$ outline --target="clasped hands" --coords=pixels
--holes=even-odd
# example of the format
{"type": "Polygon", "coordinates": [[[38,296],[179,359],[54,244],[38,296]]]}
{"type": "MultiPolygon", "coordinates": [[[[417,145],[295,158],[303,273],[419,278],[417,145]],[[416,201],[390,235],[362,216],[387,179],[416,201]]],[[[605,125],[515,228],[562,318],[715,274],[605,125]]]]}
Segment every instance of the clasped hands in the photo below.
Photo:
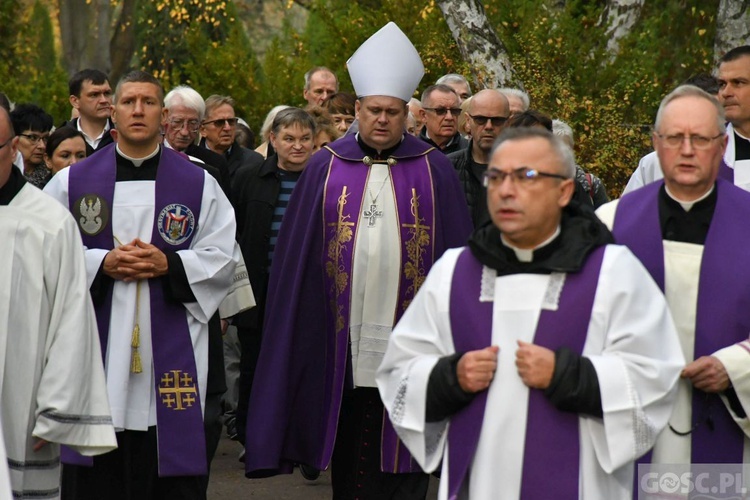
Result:
{"type": "MultiPolygon", "coordinates": [[[[519,347],[516,353],[516,366],[519,374],[524,384],[531,388],[545,389],[549,386],[554,372],[555,362],[555,355],[552,350],[519,340],[517,342],[519,347]]],[[[499,346],[491,346],[486,348],[465,353],[460,359],[457,365],[457,374],[460,387],[466,392],[471,393],[479,392],[488,388],[494,376],[497,366],[497,355],[499,351],[499,346]]]]}
{"type": "Polygon", "coordinates": [[[103,268],[103,272],[114,279],[128,282],[157,277],[167,274],[168,268],[168,262],[165,254],[155,246],[137,238],[132,241],[122,245],[112,250],[105,256],[103,268]]]}

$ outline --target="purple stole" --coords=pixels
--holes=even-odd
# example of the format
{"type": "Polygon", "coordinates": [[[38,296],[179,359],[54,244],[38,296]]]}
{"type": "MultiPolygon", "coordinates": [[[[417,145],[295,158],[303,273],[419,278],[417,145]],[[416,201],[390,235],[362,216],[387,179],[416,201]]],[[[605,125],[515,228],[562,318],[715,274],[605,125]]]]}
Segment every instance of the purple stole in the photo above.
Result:
{"type": "MultiPolygon", "coordinates": [[[[750,267],[745,264],[750,243],[750,232],[745,229],[746,221],[750,220],[750,194],[724,180],[716,179],[717,198],[716,207],[706,239],[701,264],[697,305],[694,357],[707,356],[727,346],[746,340],[750,331],[750,267]]],[[[642,262],[661,289],[664,290],[664,257],[662,235],[659,218],[659,194],[663,180],[646,186],[623,197],[619,202],[612,231],[618,243],[627,245],[642,262]]],[[[691,463],[742,463],[744,436],[717,395],[694,390],[692,401],[693,422],[691,463]]]]}
{"type": "MultiPolygon", "coordinates": [[[[529,395],[521,491],[520,499],[577,498],[579,486],[579,418],[577,414],[558,410],[550,403],[541,390],[529,389],[529,395]]],[[[542,310],[533,343],[554,350],[564,346],[581,354],[586,339],[605,247],[601,245],[591,253],[580,271],[566,276],[557,311],[542,310]]],[[[456,353],[481,349],[492,345],[493,302],[479,302],[483,266],[466,248],[459,257],[455,267],[450,299],[450,319],[456,353]]],[[[449,500],[457,499],[463,484],[467,482],[482,427],[487,399],[487,391],[479,392],[469,405],[451,417],[448,438],[448,460],[449,500]]],[[[504,485],[498,485],[500,492],[504,485]]]]}
{"type": "MultiPolygon", "coordinates": [[[[156,393],[159,476],[206,475],[207,471],[206,449],[197,373],[193,349],[184,306],[165,299],[161,278],[149,280],[154,380],[156,393]]],[[[204,172],[185,160],[177,153],[162,146],[155,184],[154,221],[151,243],[164,252],[173,252],[188,249],[197,230],[203,192],[204,172]]],[[[84,246],[112,250],[115,244],[111,220],[116,178],[116,153],[114,144],[105,148],[90,161],[83,161],[69,170],[69,207],[79,225],[84,246]]],[[[103,357],[107,349],[112,301],[112,286],[103,302],[95,307],[103,357]]],[[[71,458],[66,452],[65,462],[80,465],[91,465],[93,461],[79,456],[71,458]]],[[[149,376],[147,369],[143,374],[130,376],[149,376]]]]}
{"type": "MultiPolygon", "coordinates": [[[[333,390],[324,404],[330,409],[323,452],[324,462],[328,462],[332,455],[345,381],[348,357],[349,327],[353,262],[357,232],[364,221],[365,227],[368,221],[363,218],[364,196],[370,169],[362,164],[343,160],[334,155],[329,165],[325,186],[323,214],[326,248],[324,253],[325,285],[332,300],[325,316],[330,330],[335,332],[333,380],[327,380],[333,390]]],[[[394,324],[398,321],[423,282],[434,261],[435,224],[434,192],[430,167],[425,155],[411,158],[402,158],[389,167],[396,203],[401,245],[401,278],[394,316],[394,324]]],[[[382,437],[381,470],[394,473],[416,472],[420,469],[399,439],[388,418],[384,415],[382,437]]]]}
{"type": "Polygon", "coordinates": [[[724,160],[722,159],[718,173],[718,178],[724,179],[730,183],[734,184],[734,169],[728,166],[724,160]]]}

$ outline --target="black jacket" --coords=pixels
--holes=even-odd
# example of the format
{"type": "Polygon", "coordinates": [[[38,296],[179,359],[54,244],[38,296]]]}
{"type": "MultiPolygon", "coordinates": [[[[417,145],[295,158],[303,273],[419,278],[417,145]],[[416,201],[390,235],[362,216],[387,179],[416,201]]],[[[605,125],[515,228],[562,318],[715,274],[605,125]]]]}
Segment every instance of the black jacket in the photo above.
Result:
{"type": "MultiPolygon", "coordinates": [[[[114,142],[113,138],[109,132],[115,128],[115,126],[111,119],[107,119],[109,120],[109,128],[107,132],[103,135],[96,149],[92,148],[86,140],[85,142],[86,146],[87,156],[91,156],[93,153],[102,149],[114,142]]],[[[77,125],[80,118],[75,118],[66,122],[61,126],[67,126],[72,128],[77,129],[77,125]]]]}
{"type": "Polygon", "coordinates": [[[425,142],[437,148],[438,150],[447,155],[466,148],[470,142],[457,132],[446,145],[442,150],[432,139],[428,138],[426,127],[423,127],[418,137],[425,142]]]}
{"type": "Polygon", "coordinates": [[[230,186],[229,182],[230,178],[227,160],[223,155],[214,152],[204,147],[200,147],[192,143],[184,152],[188,155],[198,158],[206,164],[217,169],[219,173],[217,180],[225,194],[228,198],[230,195],[230,186]]]}
{"type": "Polygon", "coordinates": [[[268,257],[273,217],[281,186],[278,167],[278,156],[274,154],[261,163],[242,167],[236,172],[232,185],[232,195],[230,199],[235,209],[237,225],[237,240],[241,248],[256,301],[257,307],[238,315],[234,320],[234,324],[241,328],[261,328],[263,319],[270,269],[270,263],[268,257]]]}
{"type": "Polygon", "coordinates": [[[487,206],[486,188],[484,187],[482,178],[477,177],[471,166],[472,160],[472,142],[470,141],[465,149],[449,154],[448,157],[456,170],[463,189],[471,216],[474,228],[478,228],[490,220],[490,216],[487,206]]]}

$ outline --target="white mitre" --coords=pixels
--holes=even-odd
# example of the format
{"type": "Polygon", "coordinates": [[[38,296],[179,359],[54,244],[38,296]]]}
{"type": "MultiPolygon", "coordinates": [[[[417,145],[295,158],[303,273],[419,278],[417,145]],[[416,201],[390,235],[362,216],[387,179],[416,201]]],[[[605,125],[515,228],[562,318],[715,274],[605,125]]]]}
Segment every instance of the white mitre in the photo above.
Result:
{"type": "Polygon", "coordinates": [[[389,22],[360,46],[347,62],[347,66],[353,86],[358,97],[380,95],[398,98],[406,102],[410,100],[424,74],[424,67],[418,52],[410,41],[394,22],[389,22]]]}

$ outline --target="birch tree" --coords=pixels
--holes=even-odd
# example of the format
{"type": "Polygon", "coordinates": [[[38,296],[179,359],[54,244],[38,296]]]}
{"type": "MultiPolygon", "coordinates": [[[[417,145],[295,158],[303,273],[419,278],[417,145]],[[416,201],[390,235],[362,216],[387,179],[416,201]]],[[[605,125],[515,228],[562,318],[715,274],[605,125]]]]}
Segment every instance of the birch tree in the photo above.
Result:
{"type": "Polygon", "coordinates": [[[750,0],[720,0],[717,17],[716,34],[714,44],[714,58],[716,62],[727,52],[737,46],[750,44],[750,0]]]}
{"type": "Polygon", "coordinates": [[[639,18],[645,0],[608,0],[604,10],[599,21],[600,26],[606,26],[606,34],[608,39],[607,46],[607,51],[611,63],[618,55],[620,41],[629,34],[639,18]]]}
{"type": "Polygon", "coordinates": [[[524,89],[523,84],[514,71],[507,50],[488,20],[481,2],[477,0],[437,0],[447,24],[463,58],[470,65],[475,86],[481,88],[514,87],[524,89]]]}

